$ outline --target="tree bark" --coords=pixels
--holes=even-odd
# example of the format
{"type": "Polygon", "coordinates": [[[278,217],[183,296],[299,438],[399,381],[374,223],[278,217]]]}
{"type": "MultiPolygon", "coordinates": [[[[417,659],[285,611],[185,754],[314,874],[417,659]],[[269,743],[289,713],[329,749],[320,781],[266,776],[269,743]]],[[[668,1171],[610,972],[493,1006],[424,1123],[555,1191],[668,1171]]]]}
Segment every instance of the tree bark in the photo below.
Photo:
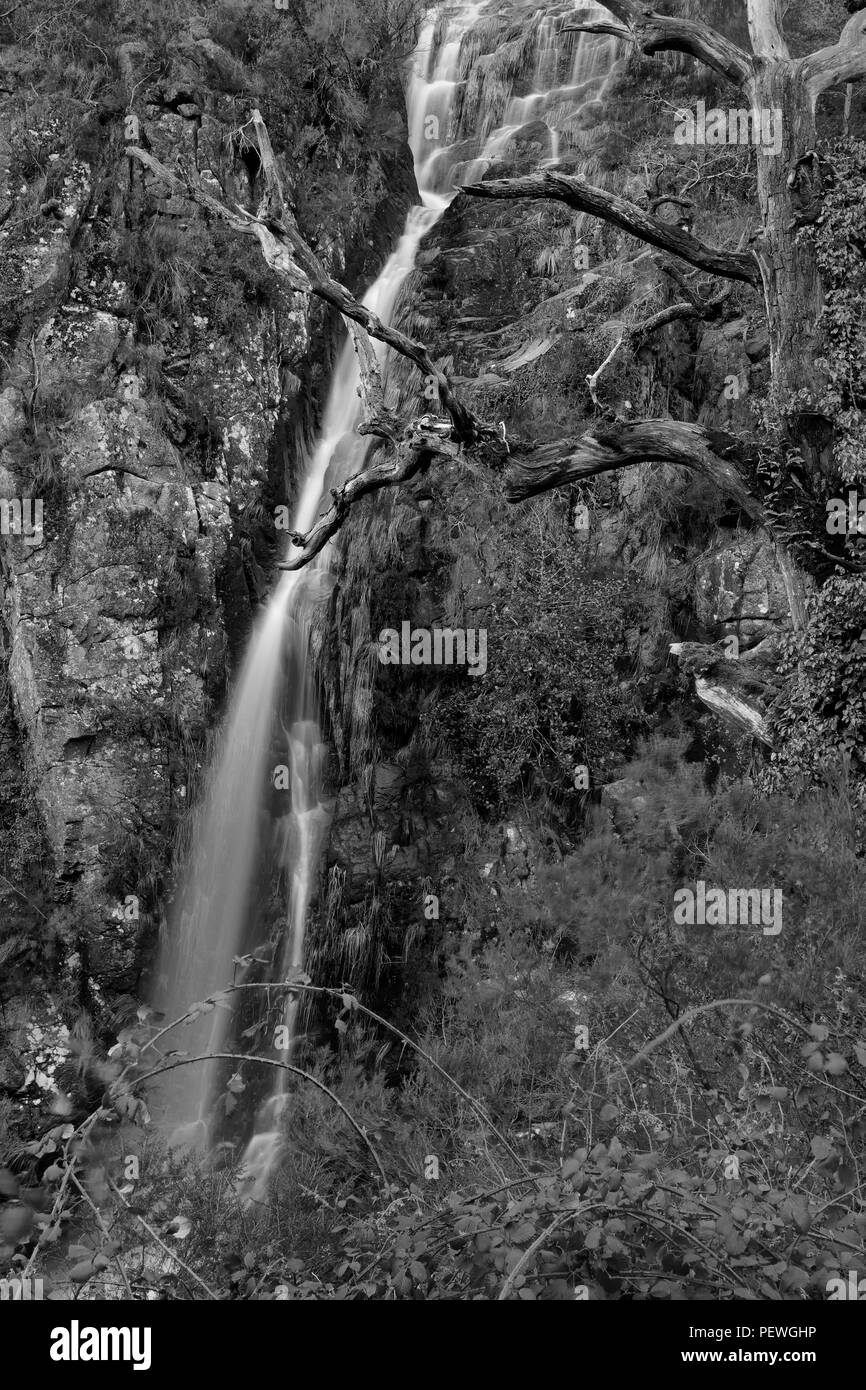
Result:
{"type": "Polygon", "coordinates": [[[750,253],[729,252],[709,247],[675,225],[661,221],[637,205],[615,194],[596,187],[579,177],[546,170],[539,173],[507,179],[488,181],[463,187],[460,193],[471,196],[498,199],[553,199],[596,216],[653,246],[671,253],[704,271],[757,286],[760,282],[760,273],[754,256],[750,253]]]}
{"type": "Polygon", "coordinates": [[[519,501],[561,485],[635,464],[656,461],[684,466],[701,473],[732,498],[756,524],[763,525],[766,519],[759,502],[750,492],[740,465],[745,461],[743,443],[726,434],[710,431],[696,424],[663,419],[653,419],[594,430],[571,442],[558,441],[527,453],[513,455],[506,476],[506,495],[509,501],[519,501]]]}
{"type": "Polygon", "coordinates": [[[757,187],[762,226],[753,246],[760,270],[770,341],[772,387],[775,399],[787,420],[792,440],[800,447],[810,471],[821,471],[829,466],[830,428],[819,406],[827,378],[819,363],[823,351],[820,323],[823,295],[813,249],[800,227],[804,205],[811,199],[818,164],[807,157],[817,140],[814,117],[806,91],[806,81],[798,64],[774,59],[756,65],[748,90],[754,112],[774,112],[773,128],[779,130],[780,150],[757,144],[757,187]],[[794,399],[800,391],[806,394],[796,403],[794,399]]]}
{"type": "Polygon", "coordinates": [[[621,37],[631,37],[648,57],[663,51],[679,51],[694,57],[735,83],[741,83],[746,79],[749,69],[749,56],[735,44],[707,23],[658,14],[649,6],[633,0],[605,0],[605,6],[623,25],[617,26],[590,23],[570,26],[589,32],[615,33],[621,37]]]}

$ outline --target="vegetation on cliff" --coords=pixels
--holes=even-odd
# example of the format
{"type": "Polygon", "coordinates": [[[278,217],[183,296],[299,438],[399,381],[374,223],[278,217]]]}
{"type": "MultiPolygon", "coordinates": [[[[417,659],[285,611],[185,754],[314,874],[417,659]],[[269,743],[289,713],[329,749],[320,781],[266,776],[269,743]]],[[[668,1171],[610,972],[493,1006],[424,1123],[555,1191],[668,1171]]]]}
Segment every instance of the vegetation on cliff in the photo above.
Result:
{"type": "MultiPolygon", "coordinates": [[[[183,1053],[183,1019],[156,1019],[131,991],[107,1000],[81,999],[30,1047],[35,1073],[4,1087],[0,1249],[13,1270],[44,1273],[63,1296],[243,1300],[820,1300],[863,1270],[866,1077],[864,760],[866,616],[862,530],[829,531],[826,504],[863,485],[864,327],[863,132],[844,88],[865,70],[864,15],[835,5],[794,6],[784,34],[771,0],[750,0],[746,22],[728,22],[726,5],[668,5],[670,16],[616,0],[601,28],[628,46],[616,91],[630,116],[631,153],[616,121],[545,172],[525,167],[530,138],[455,201],[408,288],[401,317],[386,328],[360,303],[368,237],[399,159],[382,96],[411,44],[418,11],[397,4],[269,7],[227,0],[191,17],[188,5],[146,8],[143,22],[80,0],[60,26],[34,30],[42,102],[60,89],[115,120],[125,41],[143,36],[158,71],[181,36],[206,88],[239,112],[234,156],[248,176],[247,206],[130,135],[131,220],[112,250],[127,289],[135,365],[158,381],[166,321],[186,325],[206,303],[220,338],[240,345],[252,311],[272,305],[275,285],[344,313],[356,336],[371,454],[302,543],[304,564],[337,536],[337,591],[314,627],[343,817],[323,869],[309,970],[268,981],[266,950],[188,1009],[199,1018],[249,990],[245,1036],[219,1104],[226,1119],[250,1114],[264,1071],[288,1071],[283,1156],[265,1195],[249,1183],[228,1140],[204,1160],[170,1153],[147,1122],[148,1082],[198,1060],[183,1053]],[[371,640],[400,604],[417,616],[495,631],[498,659],[483,683],[376,666],[371,640]],[[782,111],[783,151],[674,147],[659,135],[670,85],[716,102],[782,111]],[[269,1046],[290,995],[305,1009],[306,1032],[290,1064],[269,1046]],[[369,338],[385,341],[405,363],[384,391],[369,338]],[[191,227],[143,212],[178,199],[191,227]],[[734,917],[730,893],[760,899],[751,921],[734,917]],[[702,909],[696,918],[674,911],[684,884],[702,909]],[[365,835],[371,862],[353,880],[365,835]]],[[[69,917],[4,939],[16,1009],[37,958],[76,944],[69,917]]],[[[46,144],[25,177],[24,219],[7,246],[11,266],[58,187],[46,144]]],[[[1,824],[4,874],[16,879],[43,829],[29,799],[17,829],[1,824]]],[[[66,404],[32,410],[18,464],[58,447],[66,404]]],[[[176,628],[208,600],[189,578],[163,595],[176,628]]],[[[509,28],[492,79],[510,82],[527,50],[509,28]]],[[[264,565],[265,503],[257,492],[246,516],[264,565]]],[[[20,46],[37,5],[3,18],[20,46]]],[[[202,403],[203,433],[217,435],[218,398],[202,403]]],[[[9,331],[10,352],[32,325],[19,318],[9,331]]],[[[161,100],[197,106],[178,88],[161,100]]]]}

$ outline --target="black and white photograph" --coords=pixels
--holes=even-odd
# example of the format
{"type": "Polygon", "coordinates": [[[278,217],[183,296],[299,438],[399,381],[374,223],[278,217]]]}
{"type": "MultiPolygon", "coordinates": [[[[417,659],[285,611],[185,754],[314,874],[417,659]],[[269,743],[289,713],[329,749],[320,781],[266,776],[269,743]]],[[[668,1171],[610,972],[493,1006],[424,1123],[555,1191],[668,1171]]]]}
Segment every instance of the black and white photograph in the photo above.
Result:
{"type": "Polygon", "coordinates": [[[866,1297],[866,0],[447,0],[0,0],[0,1343],[42,1376],[228,1372],[219,1343],[246,1336],[242,1373],[254,1372],[257,1337],[319,1338],[307,1322],[240,1303],[555,1302],[576,1304],[565,1326],[585,1346],[619,1336],[624,1371],[700,1364],[810,1364],[827,1378],[855,1324],[828,1304],[866,1297]]]}

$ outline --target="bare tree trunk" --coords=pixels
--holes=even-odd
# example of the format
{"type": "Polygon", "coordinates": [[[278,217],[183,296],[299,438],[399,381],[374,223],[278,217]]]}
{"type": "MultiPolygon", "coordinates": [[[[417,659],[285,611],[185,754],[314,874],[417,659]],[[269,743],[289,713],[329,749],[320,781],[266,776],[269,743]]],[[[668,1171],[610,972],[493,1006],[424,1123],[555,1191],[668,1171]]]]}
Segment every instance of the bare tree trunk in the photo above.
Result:
{"type": "Polygon", "coordinates": [[[826,471],[830,462],[831,428],[820,405],[827,377],[820,365],[822,346],[820,325],[823,297],[813,248],[803,227],[814,215],[814,202],[820,189],[820,169],[815,151],[816,137],[815,122],[802,71],[786,59],[757,60],[749,88],[755,118],[772,116],[773,145],[757,144],[757,183],[762,229],[753,246],[760,268],[769,330],[774,404],[781,410],[793,442],[800,447],[809,471],[826,471]]]}

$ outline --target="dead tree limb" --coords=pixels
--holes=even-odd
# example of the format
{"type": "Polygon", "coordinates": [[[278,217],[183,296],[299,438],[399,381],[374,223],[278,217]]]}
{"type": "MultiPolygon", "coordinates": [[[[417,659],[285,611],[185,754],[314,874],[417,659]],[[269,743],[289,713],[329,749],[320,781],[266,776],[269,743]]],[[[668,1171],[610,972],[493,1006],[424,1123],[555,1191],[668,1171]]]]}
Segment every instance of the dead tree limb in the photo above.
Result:
{"type": "Polygon", "coordinates": [[[854,15],[845,25],[837,43],[826,47],[800,59],[796,66],[805,82],[807,92],[814,108],[821,93],[833,87],[859,79],[866,75],[866,10],[854,15]]]}
{"type": "Polygon", "coordinates": [[[405,482],[424,470],[437,457],[453,459],[459,455],[459,447],[449,436],[451,431],[447,422],[430,417],[422,417],[407,428],[405,438],[393,448],[386,447],[382,456],[338,489],[332,490],[332,504],[306,535],[293,537],[299,552],[277,566],[281,569],[293,571],[303,568],[341,528],[349,511],[361,498],[379,490],[405,482]]]}
{"type": "MultiPolygon", "coordinates": [[[[128,145],[126,153],[168,184],[223,220],[235,230],[257,238],[267,264],[296,291],[315,294],[362,327],[372,337],[383,342],[414,363],[424,375],[435,379],[442,404],[452,420],[455,436],[462,442],[471,443],[488,431],[460,401],[445,373],[435,365],[424,344],[414,341],[400,331],[382,323],[376,314],[354,298],[344,286],[330,276],[301,235],[293,216],[277,194],[275,183],[268,186],[269,204],[278,208],[276,217],[268,212],[254,216],[239,205],[232,210],[208,193],[188,174],[181,175],[169,169],[140,147],[128,145]]],[[[267,184],[268,165],[264,156],[262,162],[267,184]]],[[[256,126],[262,152],[261,133],[265,126],[256,126]]]]}
{"type": "Polygon", "coordinates": [[[646,462],[665,462],[689,468],[705,476],[734,500],[757,525],[767,524],[763,509],[751,492],[741,467],[745,461],[742,443],[732,436],[708,430],[700,425],[664,419],[654,419],[622,424],[588,432],[574,441],[558,441],[512,457],[506,476],[506,495],[509,501],[516,502],[560,486],[603,473],[646,462]]]}
{"type": "Polygon", "coordinates": [[[590,375],[585,376],[590,396],[596,407],[601,408],[596,392],[597,383],[606,369],[614,360],[625,340],[626,334],[622,332],[608,355],[596,370],[590,375]]]}
{"type": "Polygon", "coordinates": [[[650,7],[635,0],[605,0],[605,7],[621,22],[615,26],[609,22],[588,20],[565,26],[561,32],[578,29],[584,32],[608,34],[634,42],[648,57],[664,51],[683,52],[701,61],[738,86],[745,85],[750,73],[750,56],[707,23],[658,14],[650,7]]]}
{"type": "Polygon", "coordinates": [[[647,243],[672,254],[704,271],[730,279],[744,282],[758,288],[761,284],[759,264],[753,253],[729,252],[710,247],[677,226],[654,217],[644,209],[618,195],[596,187],[576,175],[568,175],[549,169],[533,174],[466,185],[460,195],[496,199],[543,199],[560,201],[578,210],[596,216],[647,243]]]}
{"type": "Polygon", "coordinates": [[[595,390],[603,373],[612,363],[623,345],[631,347],[638,346],[654,332],[672,322],[685,318],[711,319],[717,317],[730,296],[730,286],[719,295],[705,302],[692,292],[687,301],[667,306],[640,323],[623,328],[614,347],[602,363],[586,380],[590,395],[596,407],[602,408],[595,390]]]}

